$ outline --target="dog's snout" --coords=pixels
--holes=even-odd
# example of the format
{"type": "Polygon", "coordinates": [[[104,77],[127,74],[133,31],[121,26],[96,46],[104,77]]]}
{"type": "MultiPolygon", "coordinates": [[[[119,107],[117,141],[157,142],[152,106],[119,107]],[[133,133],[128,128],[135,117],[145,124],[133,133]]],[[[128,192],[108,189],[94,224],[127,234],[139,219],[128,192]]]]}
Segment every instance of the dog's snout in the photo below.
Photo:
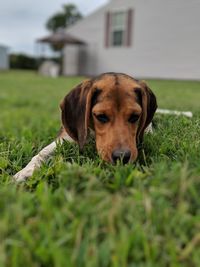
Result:
{"type": "Polygon", "coordinates": [[[129,161],[131,157],[131,151],[128,149],[123,149],[125,150],[119,149],[121,150],[117,149],[113,151],[112,155],[112,159],[113,163],[115,163],[119,160],[123,162],[123,164],[127,164],[129,161]]]}

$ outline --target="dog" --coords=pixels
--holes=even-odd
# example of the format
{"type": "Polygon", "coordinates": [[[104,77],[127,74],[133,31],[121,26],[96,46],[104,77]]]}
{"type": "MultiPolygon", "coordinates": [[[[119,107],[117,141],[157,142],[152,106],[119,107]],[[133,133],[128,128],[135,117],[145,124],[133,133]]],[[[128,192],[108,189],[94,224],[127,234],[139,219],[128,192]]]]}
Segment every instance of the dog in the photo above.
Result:
{"type": "Polygon", "coordinates": [[[156,97],[152,91],[144,81],[137,80],[128,75],[120,73],[105,73],[94,78],[84,81],[73,89],[70,93],[66,95],[60,105],[61,110],[62,126],[58,136],[56,140],[42,150],[29,162],[27,166],[16,174],[13,178],[18,182],[23,181],[32,175],[34,171],[39,168],[42,164],[55,150],[58,143],[62,144],[64,140],[71,142],[76,142],[82,150],[88,137],[89,128],[93,130],[95,134],[96,146],[97,152],[104,161],[114,164],[120,159],[123,164],[132,163],[137,159],[138,153],[138,144],[142,142],[145,130],[150,125],[157,107],[156,97]]]}

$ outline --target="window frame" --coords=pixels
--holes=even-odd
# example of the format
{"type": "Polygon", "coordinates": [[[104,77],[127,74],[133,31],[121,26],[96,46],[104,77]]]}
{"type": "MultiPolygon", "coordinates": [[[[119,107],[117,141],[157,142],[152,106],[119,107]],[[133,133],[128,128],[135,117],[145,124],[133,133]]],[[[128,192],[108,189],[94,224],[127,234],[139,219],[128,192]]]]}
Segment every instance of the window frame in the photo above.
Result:
{"type": "Polygon", "coordinates": [[[114,10],[105,14],[105,47],[120,48],[127,47],[131,47],[133,42],[132,35],[133,35],[133,31],[134,9],[126,9],[121,10],[114,10]],[[121,13],[125,14],[124,15],[124,19],[121,20],[124,21],[123,25],[113,25],[113,20],[114,16],[121,13]],[[116,31],[122,31],[123,39],[121,43],[119,44],[115,44],[114,41],[114,32],[118,32],[116,31]]]}
{"type": "Polygon", "coordinates": [[[109,36],[110,40],[110,46],[115,47],[121,47],[125,46],[126,42],[127,32],[127,12],[125,11],[116,11],[111,13],[110,30],[109,36]],[[120,44],[115,44],[114,36],[115,35],[113,34],[117,32],[122,32],[122,39],[120,44]],[[122,19],[123,23],[118,25],[114,24],[114,20],[118,21],[117,20],[116,16],[119,15],[121,15],[125,17],[122,19]]]}

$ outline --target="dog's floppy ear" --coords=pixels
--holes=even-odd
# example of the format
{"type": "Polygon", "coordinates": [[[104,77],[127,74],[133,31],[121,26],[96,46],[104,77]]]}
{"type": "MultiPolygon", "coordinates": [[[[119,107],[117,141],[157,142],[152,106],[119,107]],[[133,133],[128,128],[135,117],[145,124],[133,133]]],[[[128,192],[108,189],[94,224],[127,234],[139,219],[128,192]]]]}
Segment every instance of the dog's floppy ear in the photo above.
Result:
{"type": "Polygon", "coordinates": [[[140,119],[138,131],[137,136],[138,141],[142,141],[144,133],[145,130],[152,120],[155,112],[157,108],[157,103],[156,98],[154,94],[144,81],[140,81],[139,83],[140,83],[142,90],[140,88],[140,90],[138,89],[136,93],[139,95],[139,99],[142,106],[142,114],[140,119]]]}
{"type": "Polygon", "coordinates": [[[91,87],[92,83],[91,80],[87,80],[75,87],[69,94],[65,96],[64,100],[61,102],[60,106],[62,114],[62,122],[65,129],[72,139],[73,139],[78,143],[80,148],[82,149],[86,141],[87,136],[90,117],[91,103],[91,87]]]}

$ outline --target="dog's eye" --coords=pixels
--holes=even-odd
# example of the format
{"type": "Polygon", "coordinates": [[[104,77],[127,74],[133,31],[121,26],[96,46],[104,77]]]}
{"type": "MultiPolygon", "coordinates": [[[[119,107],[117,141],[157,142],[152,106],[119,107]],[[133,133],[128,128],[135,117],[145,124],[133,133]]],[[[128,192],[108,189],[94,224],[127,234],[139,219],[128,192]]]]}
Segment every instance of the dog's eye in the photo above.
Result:
{"type": "Polygon", "coordinates": [[[131,114],[131,115],[128,120],[130,123],[134,123],[138,121],[140,116],[137,114],[131,114]]]}
{"type": "Polygon", "coordinates": [[[98,114],[100,115],[95,115],[95,116],[99,122],[100,121],[101,123],[105,123],[109,122],[109,117],[108,119],[107,115],[103,114],[98,114]]]}

